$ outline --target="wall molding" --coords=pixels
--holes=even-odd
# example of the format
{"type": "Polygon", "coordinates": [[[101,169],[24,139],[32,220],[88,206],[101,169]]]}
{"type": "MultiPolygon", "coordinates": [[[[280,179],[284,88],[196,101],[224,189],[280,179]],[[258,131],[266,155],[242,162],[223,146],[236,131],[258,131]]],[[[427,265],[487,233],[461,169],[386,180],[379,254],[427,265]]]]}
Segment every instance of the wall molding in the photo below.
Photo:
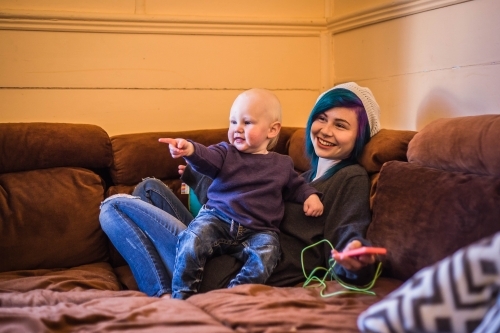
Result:
{"type": "Polygon", "coordinates": [[[324,32],[334,34],[406,16],[465,2],[473,0],[415,0],[406,2],[396,1],[340,17],[301,19],[286,19],[262,18],[176,16],[148,15],[140,11],[136,14],[109,14],[45,11],[28,11],[0,9],[0,30],[36,31],[101,33],[146,34],[243,36],[265,36],[320,37],[324,32]]]}
{"type": "Polygon", "coordinates": [[[259,18],[239,18],[195,17],[181,16],[173,17],[141,14],[137,15],[81,13],[67,12],[17,11],[0,9],[0,30],[42,31],[65,32],[110,33],[139,34],[194,35],[255,36],[279,36],[318,37],[321,31],[325,31],[326,19],[291,19],[287,20],[259,18]]]}
{"type": "Polygon", "coordinates": [[[395,2],[370,8],[369,10],[359,11],[345,16],[337,17],[333,17],[327,20],[326,26],[329,32],[334,34],[386,21],[419,13],[465,2],[471,1],[473,0],[413,0],[415,1],[395,2]]]}

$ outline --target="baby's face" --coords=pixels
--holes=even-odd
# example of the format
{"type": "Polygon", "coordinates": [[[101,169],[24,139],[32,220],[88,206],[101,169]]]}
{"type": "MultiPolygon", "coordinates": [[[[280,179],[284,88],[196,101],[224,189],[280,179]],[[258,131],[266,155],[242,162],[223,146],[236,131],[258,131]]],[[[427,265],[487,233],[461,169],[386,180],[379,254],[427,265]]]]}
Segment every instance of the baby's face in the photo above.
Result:
{"type": "Polygon", "coordinates": [[[240,95],[233,104],[230,114],[230,121],[228,133],[229,142],[235,146],[240,152],[255,154],[263,154],[267,153],[267,146],[270,140],[268,136],[270,132],[272,123],[271,117],[266,110],[264,103],[261,103],[259,99],[251,96],[240,95]]]}

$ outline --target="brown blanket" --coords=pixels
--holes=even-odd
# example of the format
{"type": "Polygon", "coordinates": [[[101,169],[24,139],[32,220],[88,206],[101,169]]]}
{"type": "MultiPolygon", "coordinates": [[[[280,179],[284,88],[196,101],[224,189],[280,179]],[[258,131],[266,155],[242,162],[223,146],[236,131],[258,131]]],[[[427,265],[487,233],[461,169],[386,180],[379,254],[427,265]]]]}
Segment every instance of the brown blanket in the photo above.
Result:
{"type": "MultiPolygon", "coordinates": [[[[267,332],[357,332],[356,320],[359,313],[382,298],[400,285],[400,281],[380,277],[374,289],[376,296],[353,294],[324,298],[320,296],[320,286],[308,287],[279,288],[260,285],[244,285],[229,289],[218,290],[194,296],[186,301],[153,298],[137,291],[98,290],[79,283],[77,276],[101,273],[108,274],[108,269],[105,265],[91,266],[90,274],[87,266],[68,273],[74,275],[73,280],[62,285],[57,271],[17,272],[25,275],[26,289],[35,287],[36,279],[42,289],[19,291],[6,290],[6,284],[13,281],[7,278],[5,274],[0,275],[0,332],[116,332],[121,331],[144,332],[267,332]],[[63,291],[61,286],[70,287],[70,291],[63,291]]],[[[343,290],[336,282],[328,282],[326,293],[343,290]]],[[[15,279],[19,284],[19,275],[15,279]]],[[[100,285],[104,288],[110,286],[100,285]]]]}

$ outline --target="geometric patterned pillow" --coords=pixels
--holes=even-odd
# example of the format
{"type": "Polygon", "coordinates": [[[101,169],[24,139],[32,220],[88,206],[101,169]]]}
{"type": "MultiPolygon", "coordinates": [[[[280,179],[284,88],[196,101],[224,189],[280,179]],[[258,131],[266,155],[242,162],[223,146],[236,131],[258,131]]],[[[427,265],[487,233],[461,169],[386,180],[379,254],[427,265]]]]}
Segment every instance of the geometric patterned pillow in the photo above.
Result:
{"type": "Polygon", "coordinates": [[[487,313],[480,325],[473,333],[500,333],[500,296],[499,294],[496,304],[490,308],[487,313]]]}
{"type": "MultiPolygon", "coordinates": [[[[500,283],[500,231],[494,235],[481,240],[457,251],[452,255],[440,261],[434,265],[421,270],[381,301],[371,306],[358,317],[358,327],[361,332],[449,332],[464,333],[474,332],[490,309],[497,320],[494,313],[500,305],[494,305],[499,297],[500,283]]],[[[491,329],[491,325],[483,332],[500,332],[491,329]]]]}

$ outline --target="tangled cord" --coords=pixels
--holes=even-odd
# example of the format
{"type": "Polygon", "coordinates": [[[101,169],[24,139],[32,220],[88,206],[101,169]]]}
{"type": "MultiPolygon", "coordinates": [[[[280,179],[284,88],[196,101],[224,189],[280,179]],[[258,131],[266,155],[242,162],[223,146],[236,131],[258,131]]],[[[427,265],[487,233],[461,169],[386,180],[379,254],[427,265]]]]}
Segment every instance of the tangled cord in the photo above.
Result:
{"type": "Polygon", "coordinates": [[[322,287],[320,291],[320,297],[328,297],[350,293],[359,293],[373,295],[377,295],[371,290],[382,271],[382,263],[379,261],[374,277],[371,282],[363,286],[357,286],[349,284],[341,280],[334,271],[334,268],[337,263],[333,258],[328,259],[329,268],[317,267],[307,276],[304,265],[304,260],[303,256],[305,251],[324,242],[328,243],[333,251],[334,247],[326,238],[317,242],[304,248],[301,253],[301,262],[303,273],[306,279],[303,285],[304,288],[309,287],[315,287],[318,285],[309,285],[311,282],[315,281],[319,283],[322,287]],[[330,277],[329,281],[336,281],[347,290],[336,291],[332,293],[326,294],[324,292],[327,287],[326,282],[329,275],[330,277]],[[325,271],[323,278],[319,278],[314,274],[319,271],[325,271]]]}

